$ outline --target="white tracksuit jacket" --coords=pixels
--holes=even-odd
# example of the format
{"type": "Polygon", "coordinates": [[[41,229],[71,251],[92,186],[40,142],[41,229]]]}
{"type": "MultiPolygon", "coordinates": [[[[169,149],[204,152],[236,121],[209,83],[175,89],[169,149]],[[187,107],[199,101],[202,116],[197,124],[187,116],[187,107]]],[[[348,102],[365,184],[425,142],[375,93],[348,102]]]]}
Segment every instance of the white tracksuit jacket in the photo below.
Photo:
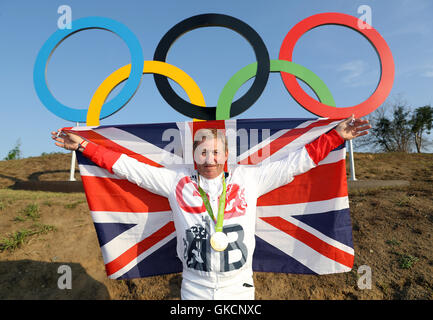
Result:
{"type": "MultiPolygon", "coordinates": [[[[255,244],[256,205],[258,197],[293,180],[294,176],[305,172],[316,166],[318,162],[325,158],[330,151],[345,142],[336,131],[332,130],[282,160],[255,166],[238,165],[231,172],[225,173],[227,189],[223,231],[229,238],[229,245],[225,251],[219,253],[210,247],[210,237],[215,231],[215,223],[211,220],[198,191],[197,180],[197,172],[190,169],[177,169],[157,168],[140,162],[124,154],[118,153],[92,143],[87,144],[83,154],[99,166],[152,192],[168,198],[172,211],[177,237],[177,254],[183,265],[183,278],[194,293],[199,288],[208,289],[228,288],[246,283],[252,286],[252,260],[255,244]]],[[[217,214],[219,197],[222,191],[222,176],[209,180],[200,175],[200,185],[207,194],[214,213],[217,214]]],[[[205,295],[195,294],[188,290],[189,294],[182,294],[182,298],[188,299],[209,297],[205,295]]],[[[250,297],[254,299],[254,287],[250,297]]],[[[187,291],[182,283],[182,291],[187,291]]],[[[241,297],[234,294],[233,299],[241,297]]]]}

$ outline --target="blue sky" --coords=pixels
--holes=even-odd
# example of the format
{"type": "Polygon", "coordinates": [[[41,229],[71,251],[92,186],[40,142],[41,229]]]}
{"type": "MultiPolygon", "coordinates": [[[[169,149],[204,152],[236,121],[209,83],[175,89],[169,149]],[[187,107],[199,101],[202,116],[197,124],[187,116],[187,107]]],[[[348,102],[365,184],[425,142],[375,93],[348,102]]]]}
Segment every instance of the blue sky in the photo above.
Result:
{"type": "MultiPolygon", "coordinates": [[[[277,59],[282,41],[287,33],[296,23],[314,14],[325,12],[340,12],[359,17],[358,9],[359,5],[369,5],[372,11],[372,25],[385,39],[392,51],[395,63],[395,79],[390,98],[401,97],[413,108],[433,103],[433,2],[429,0],[383,0],[379,1],[321,0],[283,0],[261,1],[254,0],[184,1],[165,0],[83,1],[20,1],[0,0],[0,122],[0,159],[4,158],[20,138],[23,157],[37,156],[44,152],[62,151],[53,144],[49,134],[51,130],[76,124],[64,120],[49,111],[37,97],[33,84],[33,69],[36,57],[44,42],[57,30],[58,8],[62,5],[71,6],[72,20],[92,16],[108,17],[125,24],[139,39],[146,60],[152,60],[157,45],[165,33],[177,23],[196,14],[209,13],[221,13],[233,16],[245,22],[255,29],[265,42],[271,59],[277,59]]],[[[376,87],[380,74],[378,57],[369,42],[355,31],[339,26],[324,26],[309,31],[300,39],[295,48],[293,61],[307,67],[319,76],[331,90],[338,107],[355,105],[369,97],[376,87]]],[[[94,29],[76,33],[61,43],[52,56],[47,68],[47,82],[53,95],[64,104],[79,109],[86,109],[98,85],[114,71],[131,62],[128,48],[118,36],[107,31],[94,29]]],[[[255,61],[255,55],[248,42],[238,34],[225,28],[201,28],[185,34],[174,43],[169,52],[167,62],[184,70],[196,81],[204,95],[207,105],[215,106],[220,92],[230,77],[241,68],[255,61]]],[[[191,120],[172,109],[159,94],[151,74],[143,75],[139,89],[127,105],[112,116],[101,121],[101,125],[136,123],[153,123],[191,120]]],[[[315,117],[291,99],[278,73],[272,73],[262,95],[253,106],[236,118],[291,117],[315,117]]],[[[252,85],[250,80],[241,88],[236,97],[240,97],[252,85]]],[[[107,97],[111,99],[120,91],[121,85],[107,97]]],[[[181,96],[187,97],[175,83],[174,88],[181,96]]]]}

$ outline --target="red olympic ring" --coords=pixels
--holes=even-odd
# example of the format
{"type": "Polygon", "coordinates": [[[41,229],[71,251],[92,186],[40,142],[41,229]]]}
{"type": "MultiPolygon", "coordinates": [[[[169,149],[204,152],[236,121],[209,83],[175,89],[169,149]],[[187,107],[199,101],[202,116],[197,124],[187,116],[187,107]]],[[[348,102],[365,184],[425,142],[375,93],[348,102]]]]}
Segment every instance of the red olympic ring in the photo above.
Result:
{"type": "Polygon", "coordinates": [[[311,16],[301,21],[292,28],[287,34],[284,39],[280,50],[279,59],[282,60],[292,61],[293,52],[295,45],[301,36],[308,31],[316,27],[329,24],[346,26],[358,32],[366,38],[373,46],[379,58],[381,67],[381,76],[377,87],[373,94],[365,101],[357,105],[350,107],[338,108],[326,105],[310,97],[301,87],[297,81],[295,76],[287,73],[281,72],[282,79],[287,89],[293,98],[302,106],[307,110],[318,116],[332,118],[347,118],[353,114],[357,117],[362,117],[372,112],[384,102],[391,91],[394,79],[394,63],[390,48],[380,34],[372,27],[361,29],[358,26],[358,18],[346,14],[338,13],[323,13],[311,16]]]}

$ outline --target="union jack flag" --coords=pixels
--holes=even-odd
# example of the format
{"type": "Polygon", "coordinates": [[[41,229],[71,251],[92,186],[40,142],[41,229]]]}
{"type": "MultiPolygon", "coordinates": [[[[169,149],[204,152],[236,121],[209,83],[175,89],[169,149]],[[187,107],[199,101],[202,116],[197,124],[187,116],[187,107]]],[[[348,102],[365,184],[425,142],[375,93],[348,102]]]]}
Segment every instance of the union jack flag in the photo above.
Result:
{"type": "MultiPolygon", "coordinates": [[[[301,273],[306,274],[325,274],[351,271],[354,255],[345,166],[346,149],[343,143],[311,170],[295,177],[293,181],[260,197],[257,202],[256,229],[256,246],[253,258],[253,270],[263,272],[301,273]]],[[[150,192],[97,166],[78,152],[79,167],[88,203],[100,245],[108,277],[115,279],[126,279],[181,272],[182,264],[176,256],[176,236],[168,199],[150,192]]],[[[237,164],[249,165],[278,160],[334,128],[341,120],[317,118],[313,119],[256,119],[128,125],[89,127],[75,127],[69,130],[88,140],[116,151],[121,152],[149,165],[160,167],[192,166],[192,138],[194,131],[201,127],[216,127],[237,133],[232,139],[228,134],[229,158],[226,168],[237,164]]]]}

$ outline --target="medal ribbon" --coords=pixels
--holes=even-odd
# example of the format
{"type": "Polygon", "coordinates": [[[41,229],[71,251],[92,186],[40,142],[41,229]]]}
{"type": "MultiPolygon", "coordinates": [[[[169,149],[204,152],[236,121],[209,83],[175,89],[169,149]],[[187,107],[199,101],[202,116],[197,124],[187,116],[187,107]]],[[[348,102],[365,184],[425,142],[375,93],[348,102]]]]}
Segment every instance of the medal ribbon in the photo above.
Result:
{"type": "Polygon", "coordinates": [[[222,232],[223,228],[224,212],[225,208],[226,188],[225,178],[224,173],[222,176],[223,190],[220,196],[218,210],[218,215],[216,220],[214,215],[208,198],[206,194],[199,184],[198,189],[199,191],[207,211],[209,215],[214,222],[216,221],[216,225],[215,230],[217,232],[222,232]]]}

